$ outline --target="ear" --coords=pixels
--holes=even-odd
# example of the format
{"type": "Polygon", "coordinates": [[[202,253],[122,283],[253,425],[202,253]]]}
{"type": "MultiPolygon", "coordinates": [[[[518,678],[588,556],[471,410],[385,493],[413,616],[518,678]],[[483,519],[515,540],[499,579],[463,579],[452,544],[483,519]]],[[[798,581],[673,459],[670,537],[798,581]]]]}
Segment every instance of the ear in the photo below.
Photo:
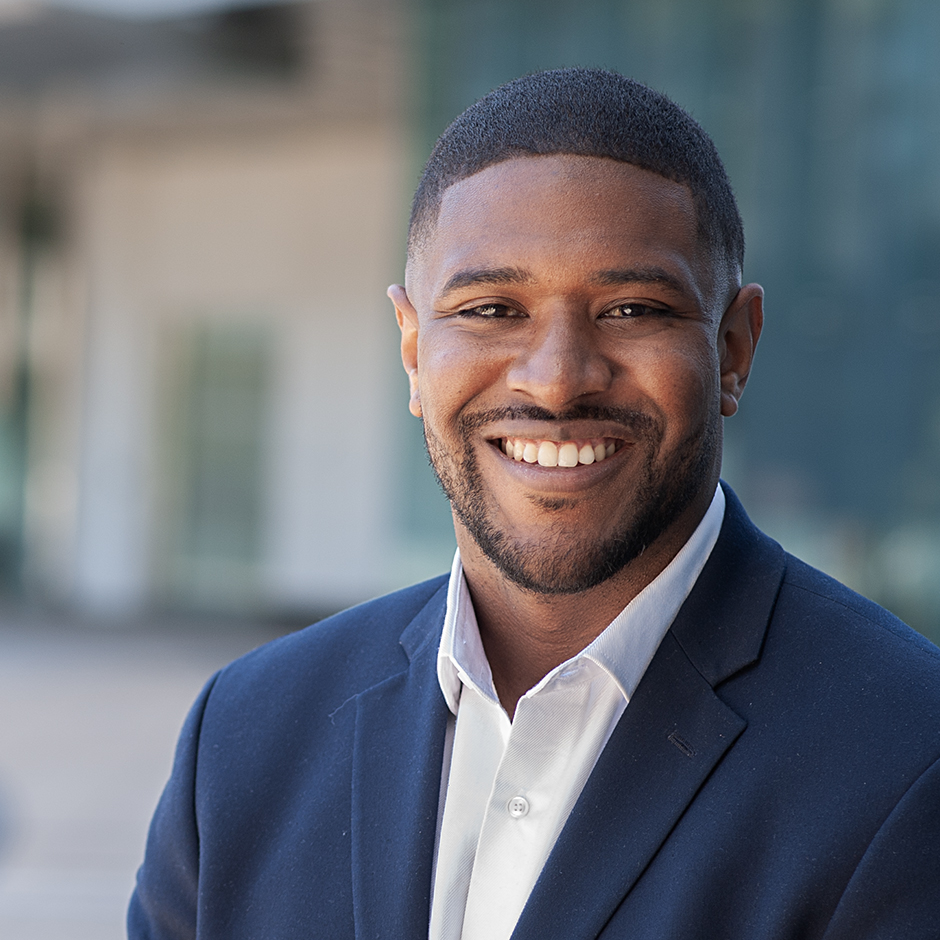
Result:
{"type": "Polygon", "coordinates": [[[763,290],[758,284],[749,284],[740,288],[725,312],[719,325],[717,341],[720,360],[721,412],[724,417],[734,416],[747,381],[763,323],[763,290]]]}
{"type": "Polygon", "coordinates": [[[401,353],[403,365],[409,379],[410,391],[409,409],[413,415],[420,418],[422,414],[418,381],[418,319],[417,314],[402,285],[393,285],[388,288],[387,293],[395,308],[397,321],[401,332],[401,353]]]}

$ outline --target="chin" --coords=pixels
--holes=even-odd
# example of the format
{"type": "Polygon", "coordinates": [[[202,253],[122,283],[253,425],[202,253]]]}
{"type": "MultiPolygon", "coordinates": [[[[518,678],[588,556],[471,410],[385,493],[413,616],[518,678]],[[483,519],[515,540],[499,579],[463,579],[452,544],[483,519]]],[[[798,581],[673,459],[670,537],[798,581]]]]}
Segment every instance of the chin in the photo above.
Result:
{"type": "Polygon", "coordinates": [[[604,583],[640,557],[647,549],[674,528],[713,477],[720,448],[720,427],[706,427],[661,465],[654,462],[652,448],[633,479],[632,493],[624,494],[623,506],[631,506],[603,537],[584,535],[584,519],[566,524],[560,517],[570,500],[548,500],[553,505],[541,505],[538,498],[532,502],[545,515],[544,535],[521,538],[519,532],[500,522],[494,499],[481,476],[472,447],[466,445],[458,462],[425,422],[425,440],[432,467],[457,516],[481,550],[505,577],[525,590],[542,595],[569,595],[583,592],[604,583]]]}
{"type": "Polygon", "coordinates": [[[694,484],[669,493],[652,492],[646,487],[630,500],[631,505],[643,507],[643,512],[623,518],[605,537],[584,534],[584,525],[579,523],[575,532],[568,526],[554,522],[543,537],[520,539],[511,531],[493,525],[488,514],[464,513],[457,508],[457,515],[484,554],[504,576],[523,589],[540,595],[570,595],[585,592],[609,580],[634,562],[667,532],[693,501],[700,489],[700,481],[694,484]]]}

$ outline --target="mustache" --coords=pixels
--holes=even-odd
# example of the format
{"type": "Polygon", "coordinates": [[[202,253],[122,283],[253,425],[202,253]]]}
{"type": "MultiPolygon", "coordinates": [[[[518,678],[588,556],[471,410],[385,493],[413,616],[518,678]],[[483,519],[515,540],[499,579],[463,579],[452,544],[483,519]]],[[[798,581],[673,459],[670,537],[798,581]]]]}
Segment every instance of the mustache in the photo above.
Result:
{"type": "Polygon", "coordinates": [[[648,437],[657,434],[659,425],[650,415],[631,409],[587,403],[581,403],[559,412],[554,412],[536,405],[514,405],[463,415],[459,419],[459,426],[465,432],[473,431],[488,424],[505,421],[520,420],[561,423],[582,420],[616,423],[628,429],[637,436],[648,437]]]}

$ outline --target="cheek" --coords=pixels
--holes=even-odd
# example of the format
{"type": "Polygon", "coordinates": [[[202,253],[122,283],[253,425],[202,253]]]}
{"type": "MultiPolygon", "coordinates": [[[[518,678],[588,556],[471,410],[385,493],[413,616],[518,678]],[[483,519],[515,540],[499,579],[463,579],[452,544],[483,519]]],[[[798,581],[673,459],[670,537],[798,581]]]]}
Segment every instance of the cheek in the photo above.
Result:
{"type": "Polygon", "coordinates": [[[638,381],[653,408],[658,411],[665,424],[667,436],[687,436],[690,427],[695,428],[707,421],[720,405],[720,389],[716,354],[707,347],[694,346],[687,348],[669,346],[652,352],[643,362],[642,375],[638,375],[638,381]]]}
{"type": "Polygon", "coordinates": [[[426,419],[429,412],[439,417],[456,414],[471,401],[497,382],[501,373],[501,367],[486,350],[473,343],[455,343],[431,334],[418,344],[418,381],[426,419]]]}

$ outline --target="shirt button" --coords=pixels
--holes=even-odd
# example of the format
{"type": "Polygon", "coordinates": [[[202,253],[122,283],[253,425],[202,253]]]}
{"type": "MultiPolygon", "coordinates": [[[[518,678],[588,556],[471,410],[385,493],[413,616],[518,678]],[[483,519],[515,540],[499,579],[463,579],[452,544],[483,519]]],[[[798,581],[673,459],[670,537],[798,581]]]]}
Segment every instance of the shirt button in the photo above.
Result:
{"type": "Polygon", "coordinates": [[[526,816],[529,810],[529,803],[523,796],[516,796],[509,800],[508,805],[508,813],[514,818],[520,818],[526,816]]]}

